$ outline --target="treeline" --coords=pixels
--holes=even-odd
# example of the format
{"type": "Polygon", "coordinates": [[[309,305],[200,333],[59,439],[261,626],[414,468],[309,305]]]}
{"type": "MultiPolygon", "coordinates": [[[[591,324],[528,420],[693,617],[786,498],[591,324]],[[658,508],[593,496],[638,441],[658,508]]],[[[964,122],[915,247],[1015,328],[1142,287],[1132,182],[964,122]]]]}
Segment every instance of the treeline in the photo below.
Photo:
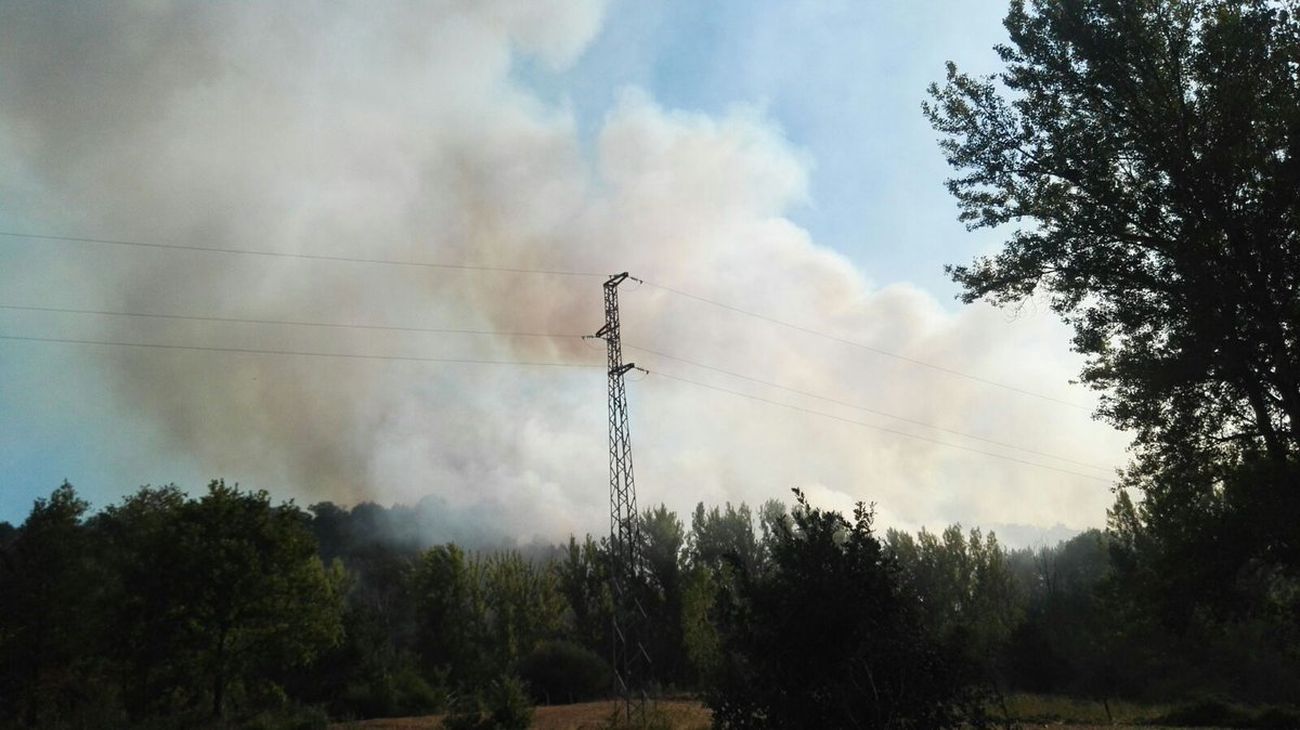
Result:
{"type": "MultiPolygon", "coordinates": [[[[452,544],[423,547],[403,531],[382,529],[401,508],[275,505],[265,492],[242,491],[218,481],[194,499],[174,487],[145,488],[94,515],[68,484],[38,502],[21,527],[0,524],[0,724],[16,727],[321,727],[327,720],[451,712],[455,728],[525,726],[530,703],[564,703],[610,696],[608,542],[588,538],[547,549],[468,552],[452,544]]],[[[1300,697],[1300,644],[1296,613],[1297,587],[1274,576],[1255,609],[1230,618],[1196,611],[1172,621],[1148,595],[1134,550],[1121,531],[1090,531],[1052,548],[1007,551],[992,535],[953,526],[940,533],[876,532],[866,506],[847,516],[814,508],[797,495],[793,510],[778,502],[696,509],[685,519],[662,506],[643,513],[642,581],[633,588],[645,614],[635,633],[652,661],[653,694],[692,693],[705,697],[720,727],[883,727],[903,721],[926,727],[997,721],[1011,692],[1058,693],[1107,703],[1116,698],[1165,701],[1214,696],[1261,704],[1300,697]]]]}

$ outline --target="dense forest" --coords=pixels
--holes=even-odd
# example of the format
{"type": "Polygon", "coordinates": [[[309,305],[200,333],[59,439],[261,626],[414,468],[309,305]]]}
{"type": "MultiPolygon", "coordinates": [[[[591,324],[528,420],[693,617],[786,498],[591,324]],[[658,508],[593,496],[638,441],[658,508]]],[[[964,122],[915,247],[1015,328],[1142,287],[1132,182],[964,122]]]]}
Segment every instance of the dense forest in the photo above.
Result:
{"type": "MultiPolygon", "coordinates": [[[[608,544],[590,537],[547,548],[467,552],[453,544],[421,545],[400,527],[409,509],[323,503],[306,509],[216,481],[195,498],[174,487],[146,488],[93,514],[69,484],[36,503],[22,525],[0,527],[0,723],[16,727],[320,727],[329,718],[362,718],[454,712],[465,728],[524,724],[532,703],[564,703],[610,696],[608,544]]],[[[661,506],[643,513],[639,599],[648,617],[638,638],[652,660],[653,695],[701,695],[724,726],[828,727],[843,724],[844,712],[882,713],[932,726],[998,720],[1006,696],[1024,692],[1065,694],[1105,704],[1118,698],[1173,701],[1212,697],[1252,704],[1283,703],[1300,696],[1300,586],[1274,576],[1259,583],[1261,609],[1234,619],[1202,610],[1172,616],[1153,600],[1120,518],[1109,532],[1093,530],[1050,548],[1006,550],[993,535],[952,526],[938,533],[876,532],[868,506],[848,516],[811,507],[796,491],[793,508],[772,500],[760,507],[699,505],[686,519],[661,506]],[[874,684],[874,697],[855,690],[857,679],[874,684]]]]}

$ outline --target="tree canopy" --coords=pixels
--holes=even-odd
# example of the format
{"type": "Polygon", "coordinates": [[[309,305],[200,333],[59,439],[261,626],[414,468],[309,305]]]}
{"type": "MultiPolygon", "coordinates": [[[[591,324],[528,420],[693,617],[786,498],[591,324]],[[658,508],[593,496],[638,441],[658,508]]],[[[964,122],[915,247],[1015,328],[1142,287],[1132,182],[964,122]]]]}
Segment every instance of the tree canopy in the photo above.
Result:
{"type": "Polygon", "coordinates": [[[1300,543],[1295,526],[1300,516],[1300,302],[1300,27],[1294,0],[1014,0],[1005,21],[1011,42],[996,48],[1006,69],[995,77],[973,78],[949,64],[946,83],[932,86],[925,110],[957,175],[947,183],[968,226],[1008,232],[998,254],[948,269],[968,302],[983,298],[1006,306],[1041,294],[1074,328],[1073,347],[1088,357],[1081,380],[1102,393],[1101,417],[1135,433],[1134,458],[1122,482],[1143,494],[1126,523],[1147,535],[1168,593],[1181,602],[1227,604],[1240,572],[1260,562],[1300,569],[1300,543]]]}
{"type": "MultiPolygon", "coordinates": [[[[576,539],[554,549],[467,551],[452,543],[417,548],[405,530],[373,530],[406,508],[315,506],[309,511],[216,481],[195,497],[174,486],[148,487],[94,514],[69,484],[57,488],[0,544],[0,726],[53,728],[144,727],[325,727],[329,716],[340,720],[447,713],[448,727],[526,727],[528,703],[609,698],[611,637],[608,540],[576,539]]],[[[1065,693],[1077,698],[1175,701],[1212,694],[1256,704],[1300,697],[1300,625],[1279,591],[1272,609],[1226,623],[1199,622],[1181,635],[1153,620],[1125,565],[1150,549],[1122,533],[1090,531],[1052,548],[1010,551],[979,529],[875,535],[868,507],[849,515],[814,508],[800,499],[790,512],[781,502],[696,509],[689,528],[664,504],[643,512],[645,573],[635,588],[648,623],[639,640],[650,657],[657,692],[700,692],[713,703],[719,727],[937,726],[978,723],[986,710],[1012,720],[1007,699],[1017,692],[1065,693]]]]}
{"type": "Polygon", "coordinates": [[[716,728],[829,728],[947,727],[981,719],[978,700],[961,654],[944,650],[937,638],[925,630],[915,602],[903,591],[900,566],[892,553],[874,536],[871,509],[860,503],[850,519],[834,511],[812,508],[796,489],[797,503],[790,520],[774,524],[768,564],[756,570],[737,560],[741,578],[720,599],[719,630],[722,641],[721,666],[708,696],[716,728]]]}

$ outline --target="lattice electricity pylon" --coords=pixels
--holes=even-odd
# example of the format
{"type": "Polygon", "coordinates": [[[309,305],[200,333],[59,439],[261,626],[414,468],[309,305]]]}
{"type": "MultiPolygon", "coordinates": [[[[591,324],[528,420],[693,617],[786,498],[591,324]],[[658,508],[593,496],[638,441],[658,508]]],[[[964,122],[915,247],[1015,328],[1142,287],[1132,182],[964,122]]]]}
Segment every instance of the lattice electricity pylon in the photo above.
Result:
{"type": "Polygon", "coordinates": [[[592,336],[607,342],[609,431],[610,496],[610,581],[613,601],[612,624],[612,662],[615,686],[623,702],[623,711],[628,722],[645,722],[645,685],[649,675],[649,658],[638,638],[645,614],[634,592],[641,572],[639,516],[637,510],[628,420],[628,410],[624,379],[626,372],[637,368],[635,363],[622,363],[618,298],[618,286],[631,276],[625,272],[613,276],[604,283],[605,324],[592,336]]]}

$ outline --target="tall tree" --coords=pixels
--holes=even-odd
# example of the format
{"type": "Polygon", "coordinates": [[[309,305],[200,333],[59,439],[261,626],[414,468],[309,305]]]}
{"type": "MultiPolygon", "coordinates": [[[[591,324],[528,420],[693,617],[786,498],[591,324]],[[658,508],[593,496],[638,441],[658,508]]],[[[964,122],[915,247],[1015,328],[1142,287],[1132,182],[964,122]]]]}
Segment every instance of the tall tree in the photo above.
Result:
{"type": "Polygon", "coordinates": [[[642,554],[646,570],[645,610],[657,619],[648,623],[642,640],[653,661],[655,679],[662,684],[679,683],[685,679],[687,661],[683,646],[683,580],[681,568],[685,541],[685,529],[677,515],[662,504],[653,509],[647,509],[642,516],[642,554]]]}
{"type": "Polygon", "coordinates": [[[1143,493],[1136,524],[1150,532],[1170,596],[1188,606],[1197,598],[1224,604],[1239,570],[1258,560],[1300,569],[1300,476],[1300,229],[1300,29],[1294,0],[1014,0],[1005,21],[1011,43],[996,48],[1006,68],[996,77],[974,78],[949,65],[946,84],[932,86],[927,113],[958,176],[947,183],[969,227],[1008,230],[1002,252],[950,270],[968,302],[983,298],[1005,306],[1042,292],[1074,329],[1074,348],[1088,357],[1081,380],[1103,393],[1100,415],[1135,434],[1134,457],[1122,483],[1143,493]]]}
{"type": "Polygon", "coordinates": [[[497,671],[502,673],[543,641],[559,638],[564,618],[564,594],[560,591],[558,578],[548,566],[539,566],[525,559],[517,551],[507,551],[480,558],[483,589],[488,631],[498,658],[497,671]]]}
{"type": "Polygon", "coordinates": [[[849,520],[839,513],[811,508],[799,491],[790,522],[777,522],[768,566],[756,574],[739,567],[739,581],[721,591],[718,610],[722,655],[707,696],[717,728],[831,728],[950,727],[981,718],[962,657],[943,651],[924,631],[912,597],[901,589],[898,564],[873,533],[873,513],[860,503],[849,520]]]}
{"type": "Polygon", "coordinates": [[[0,552],[0,722],[38,727],[57,724],[70,718],[90,689],[88,677],[95,675],[103,589],[91,538],[82,521],[89,504],[78,496],[72,486],[66,482],[45,499],[37,499],[30,515],[0,552]]]}
{"type": "Polygon", "coordinates": [[[610,629],[612,599],[608,586],[609,557],[606,550],[588,535],[581,544],[572,535],[555,568],[559,588],[567,602],[569,610],[569,631],[573,640],[588,649],[602,655],[608,651],[611,642],[610,629]]]}
{"type": "Polygon", "coordinates": [[[758,541],[754,531],[754,521],[751,509],[743,502],[737,507],[728,502],[721,508],[715,507],[707,510],[702,503],[698,503],[692,515],[689,539],[689,551],[693,564],[719,569],[726,565],[743,567],[747,572],[755,569],[760,561],[760,553],[758,541]]]}
{"type": "Polygon", "coordinates": [[[485,681],[491,675],[490,660],[482,650],[487,642],[486,609],[482,588],[481,564],[469,559],[463,551],[452,543],[432,548],[424,553],[414,576],[414,586],[418,625],[418,648],[427,671],[451,675],[458,685],[472,686],[477,681],[485,681]]]}
{"type": "Polygon", "coordinates": [[[123,701],[131,715],[136,718],[177,713],[194,703],[205,688],[194,677],[201,671],[190,653],[182,650],[189,630],[188,601],[181,599],[185,594],[178,591],[192,566],[176,559],[174,548],[181,543],[182,514],[187,501],[183,492],[175,486],[145,487],[106,509],[93,520],[105,546],[106,558],[116,579],[109,621],[112,629],[111,653],[122,667],[123,701]]]}
{"type": "Polygon", "coordinates": [[[274,507],[265,491],[243,491],[220,480],[211,482],[206,495],[183,506],[177,542],[155,560],[170,566],[172,610],[179,611],[187,629],[180,651],[192,653],[210,689],[208,695],[213,716],[223,716],[231,687],[251,693],[277,683],[285,671],[305,664],[341,638],[341,568],[326,568],[320,561],[307,514],[290,503],[274,507]]]}

